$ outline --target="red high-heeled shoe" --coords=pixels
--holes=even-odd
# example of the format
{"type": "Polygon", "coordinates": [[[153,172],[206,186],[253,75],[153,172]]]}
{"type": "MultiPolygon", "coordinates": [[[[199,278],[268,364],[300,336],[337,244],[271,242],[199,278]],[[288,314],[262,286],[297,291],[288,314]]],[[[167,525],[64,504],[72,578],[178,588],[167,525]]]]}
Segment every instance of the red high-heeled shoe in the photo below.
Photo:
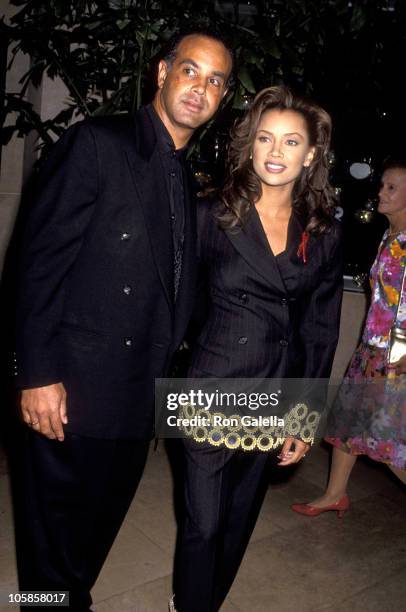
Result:
{"type": "Polygon", "coordinates": [[[338,515],[338,518],[342,518],[344,514],[349,508],[350,504],[350,500],[348,495],[344,495],[339,501],[333,504],[327,506],[321,507],[316,507],[306,504],[292,504],[291,509],[300,514],[307,516],[314,517],[319,515],[324,512],[329,511],[337,511],[338,515]]]}

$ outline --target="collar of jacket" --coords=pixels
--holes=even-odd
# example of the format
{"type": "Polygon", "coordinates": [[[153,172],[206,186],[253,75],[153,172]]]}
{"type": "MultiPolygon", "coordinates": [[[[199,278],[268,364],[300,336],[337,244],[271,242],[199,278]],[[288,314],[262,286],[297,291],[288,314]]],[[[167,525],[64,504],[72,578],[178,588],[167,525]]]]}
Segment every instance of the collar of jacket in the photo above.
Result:
{"type": "Polygon", "coordinates": [[[157,142],[157,136],[151,119],[147,111],[146,107],[141,107],[134,116],[135,128],[135,147],[138,155],[146,161],[149,161],[156,148],[157,142]]]}
{"type": "MultiPolygon", "coordinates": [[[[226,234],[234,247],[252,268],[256,270],[279,294],[286,295],[286,288],[276,259],[271,250],[258,214],[254,206],[249,213],[246,222],[242,228],[238,229],[226,230],[226,234]]],[[[289,220],[287,242],[285,253],[291,258],[293,256],[297,259],[297,251],[305,225],[305,222],[302,215],[296,211],[292,211],[291,219],[289,220]]]]}
{"type": "MultiPolygon", "coordinates": [[[[175,308],[173,290],[173,245],[168,196],[161,158],[157,144],[157,136],[152,122],[146,107],[142,107],[134,116],[135,130],[126,147],[126,154],[134,181],[134,185],[142,208],[153,254],[170,310],[174,314],[175,308]]],[[[185,186],[185,238],[183,255],[182,274],[178,295],[177,303],[190,293],[194,280],[195,238],[195,212],[190,200],[188,186],[186,181],[185,186]]]]}

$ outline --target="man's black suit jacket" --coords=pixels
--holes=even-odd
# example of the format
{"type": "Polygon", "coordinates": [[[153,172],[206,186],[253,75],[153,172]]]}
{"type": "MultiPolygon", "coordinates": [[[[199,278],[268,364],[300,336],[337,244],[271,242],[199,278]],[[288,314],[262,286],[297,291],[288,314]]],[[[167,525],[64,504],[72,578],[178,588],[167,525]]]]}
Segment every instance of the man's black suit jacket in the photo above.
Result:
{"type": "Polygon", "coordinates": [[[154,130],[147,111],[143,108],[134,116],[123,116],[85,120],[71,127],[57,143],[41,175],[26,230],[22,258],[18,301],[16,343],[17,382],[20,388],[31,388],[62,381],[67,390],[69,423],[66,429],[82,435],[105,438],[142,438],[151,435],[153,427],[154,378],[165,375],[172,355],[182,339],[193,304],[195,280],[195,214],[189,197],[185,194],[185,238],[181,281],[175,306],[173,294],[173,248],[169,201],[154,130]]]}

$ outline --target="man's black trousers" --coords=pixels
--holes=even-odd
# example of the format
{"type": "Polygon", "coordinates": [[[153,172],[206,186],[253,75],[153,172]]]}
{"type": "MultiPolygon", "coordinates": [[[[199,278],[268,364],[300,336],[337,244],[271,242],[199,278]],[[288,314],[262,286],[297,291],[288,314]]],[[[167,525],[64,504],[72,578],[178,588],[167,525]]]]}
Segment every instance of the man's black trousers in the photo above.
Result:
{"type": "Polygon", "coordinates": [[[145,465],[149,444],[148,440],[104,440],[88,438],[67,433],[63,442],[49,440],[37,433],[28,430],[23,433],[17,460],[14,464],[14,482],[16,517],[17,556],[20,590],[37,591],[41,590],[70,591],[70,608],[76,612],[89,611],[91,603],[90,590],[94,584],[121,525],[138,486],[145,465]]]}

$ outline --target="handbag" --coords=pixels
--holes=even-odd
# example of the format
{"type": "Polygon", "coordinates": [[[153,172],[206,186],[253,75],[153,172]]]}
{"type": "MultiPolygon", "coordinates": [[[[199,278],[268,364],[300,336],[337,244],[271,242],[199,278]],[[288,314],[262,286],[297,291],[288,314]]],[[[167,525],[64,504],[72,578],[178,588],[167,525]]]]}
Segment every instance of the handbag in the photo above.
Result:
{"type": "Polygon", "coordinates": [[[405,263],[403,274],[402,284],[399,295],[399,299],[396,312],[394,323],[390,331],[389,342],[387,357],[387,363],[389,367],[400,359],[406,354],[406,328],[400,327],[399,314],[405,291],[406,265],[405,263]]]}

